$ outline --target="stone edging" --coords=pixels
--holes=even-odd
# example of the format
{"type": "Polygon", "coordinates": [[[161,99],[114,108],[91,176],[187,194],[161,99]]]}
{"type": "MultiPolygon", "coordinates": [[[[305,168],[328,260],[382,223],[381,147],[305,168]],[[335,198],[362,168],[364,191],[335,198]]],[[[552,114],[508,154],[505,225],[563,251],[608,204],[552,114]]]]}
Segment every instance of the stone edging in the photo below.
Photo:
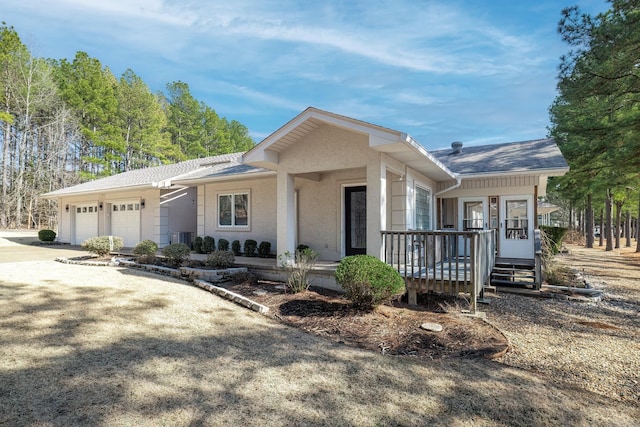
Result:
{"type": "Polygon", "coordinates": [[[208,270],[183,267],[179,269],[175,269],[166,267],[140,264],[130,260],[124,259],[113,258],[109,261],[97,261],[70,259],[62,257],[58,257],[54,260],[65,264],[95,266],[123,266],[129,268],[133,268],[157,274],[174,277],[183,280],[190,281],[196,286],[218,296],[262,314],[266,314],[270,309],[243,296],[212,284],[204,279],[220,282],[233,273],[247,271],[245,267],[237,268],[232,268],[221,270],[208,270]]]}

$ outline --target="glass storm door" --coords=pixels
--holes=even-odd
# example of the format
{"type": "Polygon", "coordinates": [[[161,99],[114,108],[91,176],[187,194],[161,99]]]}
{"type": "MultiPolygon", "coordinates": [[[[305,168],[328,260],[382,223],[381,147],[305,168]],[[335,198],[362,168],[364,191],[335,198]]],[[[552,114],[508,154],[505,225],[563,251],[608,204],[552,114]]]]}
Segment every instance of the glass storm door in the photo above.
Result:
{"type": "Polygon", "coordinates": [[[508,197],[501,197],[501,218],[504,219],[499,232],[500,248],[500,256],[510,258],[524,258],[531,259],[534,257],[533,215],[532,196],[510,196],[508,197]]]}
{"type": "Polygon", "coordinates": [[[345,256],[362,254],[366,254],[366,186],[357,186],[355,187],[345,187],[344,193],[345,197],[345,256]]]}

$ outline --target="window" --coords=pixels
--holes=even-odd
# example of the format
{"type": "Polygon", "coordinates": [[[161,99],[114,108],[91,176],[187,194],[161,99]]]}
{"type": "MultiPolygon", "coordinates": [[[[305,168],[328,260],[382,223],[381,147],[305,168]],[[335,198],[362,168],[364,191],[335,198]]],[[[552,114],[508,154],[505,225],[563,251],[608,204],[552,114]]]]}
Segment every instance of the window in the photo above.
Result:
{"type": "Polygon", "coordinates": [[[249,224],[248,220],[249,218],[249,193],[237,193],[235,194],[222,194],[218,195],[218,226],[223,227],[247,227],[249,224]]]}
{"type": "Polygon", "coordinates": [[[528,239],[528,231],[527,200],[510,200],[506,202],[506,216],[505,220],[506,224],[505,235],[506,239],[528,239]]]}
{"type": "Polygon", "coordinates": [[[431,191],[422,187],[416,186],[415,189],[415,230],[431,230],[431,191]]]}
{"type": "Polygon", "coordinates": [[[470,201],[464,202],[463,209],[463,226],[464,230],[482,230],[484,227],[484,210],[482,201],[470,201]]]}

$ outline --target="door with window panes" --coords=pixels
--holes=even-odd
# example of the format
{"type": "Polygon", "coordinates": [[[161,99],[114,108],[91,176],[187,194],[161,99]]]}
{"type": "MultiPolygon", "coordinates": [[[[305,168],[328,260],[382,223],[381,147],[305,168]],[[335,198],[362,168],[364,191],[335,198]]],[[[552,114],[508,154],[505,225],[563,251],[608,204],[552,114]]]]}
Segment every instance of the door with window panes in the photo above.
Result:
{"type": "Polygon", "coordinates": [[[533,229],[534,225],[533,216],[533,196],[505,196],[500,198],[500,218],[499,243],[500,249],[499,253],[501,257],[514,258],[534,258],[534,243],[533,229]]]}

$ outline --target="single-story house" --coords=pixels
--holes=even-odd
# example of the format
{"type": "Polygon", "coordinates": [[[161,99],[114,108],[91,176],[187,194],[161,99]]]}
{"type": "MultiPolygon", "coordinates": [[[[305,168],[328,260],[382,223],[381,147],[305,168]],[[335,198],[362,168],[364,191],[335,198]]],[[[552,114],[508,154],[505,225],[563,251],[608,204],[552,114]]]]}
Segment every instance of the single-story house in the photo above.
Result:
{"type": "Polygon", "coordinates": [[[322,260],[338,260],[347,255],[365,253],[384,259],[383,231],[494,229],[497,236],[497,255],[514,258],[532,258],[534,254],[533,236],[537,220],[537,199],[545,194],[547,178],[568,172],[567,164],[553,139],[467,147],[455,142],[449,150],[428,151],[406,133],[310,107],[306,109],[247,152],[222,155],[127,172],[47,193],[44,197],[57,200],[59,221],[58,240],[77,245],[90,236],[115,235],[123,237],[126,246],[132,247],[145,238],[157,242],[161,247],[174,242],[188,242],[195,236],[212,236],[216,239],[270,241],[276,255],[294,251],[298,244],[305,244],[318,252],[322,260]]]}

